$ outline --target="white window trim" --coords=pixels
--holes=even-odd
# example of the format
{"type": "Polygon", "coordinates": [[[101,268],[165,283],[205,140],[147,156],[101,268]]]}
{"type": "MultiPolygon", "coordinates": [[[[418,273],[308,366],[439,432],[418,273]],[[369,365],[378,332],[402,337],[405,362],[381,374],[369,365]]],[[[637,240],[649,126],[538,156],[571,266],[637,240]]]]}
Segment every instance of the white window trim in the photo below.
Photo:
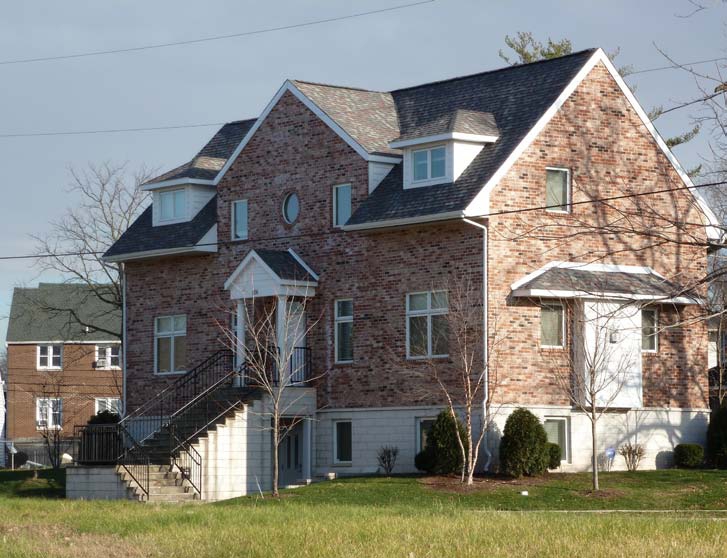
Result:
{"type": "Polygon", "coordinates": [[[431,302],[433,293],[438,293],[442,292],[448,294],[446,290],[437,290],[433,291],[421,291],[408,293],[405,295],[406,301],[406,354],[408,360],[425,360],[431,358],[447,358],[450,354],[432,354],[432,316],[439,315],[448,315],[449,311],[449,306],[445,309],[432,309],[431,302]],[[427,316],[427,354],[420,356],[412,356],[410,348],[410,317],[415,317],[418,316],[427,316]],[[423,310],[411,310],[409,302],[411,295],[427,294],[427,309],[423,310]]]}
{"type": "Polygon", "coordinates": [[[543,417],[543,423],[547,420],[554,421],[560,421],[565,423],[565,429],[564,427],[565,437],[565,455],[561,455],[561,463],[571,463],[571,447],[570,422],[570,418],[566,416],[547,416],[547,415],[543,417]]]}
{"type": "Polygon", "coordinates": [[[95,401],[95,414],[99,413],[99,401],[105,401],[107,408],[110,407],[109,402],[112,401],[119,401],[119,411],[121,408],[121,399],[118,397],[96,397],[94,401],[95,401]]]}
{"type": "Polygon", "coordinates": [[[641,351],[642,353],[651,354],[655,354],[659,352],[659,313],[658,309],[654,308],[642,308],[641,313],[642,311],[642,330],[641,351]],[[643,312],[645,311],[653,312],[655,317],[654,322],[654,349],[643,349],[643,312]]]}
{"type": "Polygon", "coordinates": [[[247,240],[249,237],[249,205],[247,199],[233,201],[231,205],[231,217],[230,221],[231,223],[230,232],[231,240],[236,241],[247,240]],[[244,237],[239,237],[239,238],[235,235],[236,229],[236,214],[235,209],[238,204],[245,204],[245,212],[247,216],[247,225],[244,237]]]}
{"type": "Polygon", "coordinates": [[[174,322],[174,318],[185,317],[185,329],[183,333],[186,338],[188,327],[187,320],[187,316],[184,314],[177,314],[175,315],[166,315],[154,317],[154,375],[163,376],[178,375],[185,374],[188,370],[175,370],[167,372],[158,372],[158,344],[157,339],[167,337],[171,338],[171,347],[170,349],[172,358],[171,362],[173,366],[174,344],[174,337],[183,335],[181,330],[174,330],[169,333],[159,334],[157,330],[158,326],[158,320],[165,318],[172,318],[172,325],[174,322]]]}
{"type": "Polygon", "coordinates": [[[175,188],[173,189],[160,191],[158,195],[158,200],[159,206],[157,214],[157,223],[166,225],[180,223],[188,221],[189,205],[189,192],[187,188],[175,188]],[[178,216],[168,219],[164,219],[162,215],[162,196],[166,194],[172,194],[180,191],[184,192],[184,207],[182,216],[178,216]]]}
{"type": "Polygon", "coordinates": [[[354,319],[353,312],[353,298],[334,299],[334,362],[337,364],[349,364],[354,362],[354,359],[346,360],[338,360],[339,350],[339,342],[338,323],[353,323],[354,319]],[[339,316],[338,311],[338,302],[350,301],[352,308],[352,316],[339,316]]]}
{"type": "Polygon", "coordinates": [[[281,212],[284,220],[288,225],[292,225],[296,223],[300,219],[301,205],[301,198],[296,191],[291,191],[286,194],[283,199],[283,202],[281,206],[281,212]],[[288,216],[286,213],[286,207],[288,200],[294,196],[298,199],[298,212],[293,220],[289,220],[288,216]]]}
{"type": "Polygon", "coordinates": [[[572,193],[571,172],[569,168],[555,167],[546,167],[546,206],[547,204],[547,170],[566,172],[566,209],[564,210],[554,207],[550,208],[546,208],[546,212],[562,214],[570,214],[572,210],[572,193]]]}
{"type": "Polygon", "coordinates": [[[333,421],[333,463],[337,465],[349,465],[352,463],[353,453],[353,421],[350,419],[337,419],[333,421]],[[345,461],[338,460],[337,447],[337,425],[340,423],[347,423],[351,425],[351,460],[345,461]]]}
{"type": "Polygon", "coordinates": [[[115,366],[111,366],[111,352],[112,348],[119,348],[119,360],[121,363],[121,349],[120,345],[95,345],[95,360],[97,363],[101,357],[105,359],[106,365],[102,367],[96,367],[97,370],[121,370],[121,365],[115,366]],[[104,350],[104,355],[102,357],[100,353],[101,350],[104,350]]]}
{"type": "Polygon", "coordinates": [[[63,344],[39,344],[36,348],[36,366],[37,370],[61,370],[63,366],[63,344]],[[43,367],[40,363],[40,351],[41,347],[49,347],[48,360],[48,365],[43,367]],[[60,347],[60,366],[53,366],[52,362],[53,360],[53,347],[60,347]]]}
{"type": "Polygon", "coordinates": [[[412,149],[410,154],[411,180],[412,185],[418,185],[416,186],[440,183],[447,179],[447,168],[448,150],[446,144],[439,144],[417,149],[412,149]],[[431,170],[432,164],[431,151],[440,148],[444,149],[444,173],[442,176],[434,177],[431,176],[431,170]],[[427,152],[427,178],[415,179],[415,153],[427,152]]]}
{"type": "Polygon", "coordinates": [[[545,349],[564,349],[566,346],[566,337],[567,333],[565,307],[561,302],[552,302],[544,301],[539,308],[540,316],[540,321],[539,325],[540,329],[540,348],[545,349]],[[555,307],[559,307],[561,312],[562,319],[561,330],[562,328],[561,337],[562,341],[561,345],[548,345],[543,343],[542,332],[542,310],[544,306],[555,307]]]}
{"type": "MultiPolygon", "coordinates": [[[[351,192],[351,204],[352,206],[353,191],[352,184],[349,183],[339,184],[333,187],[333,228],[342,228],[346,223],[338,223],[337,215],[338,193],[339,189],[343,187],[348,187],[351,192]]],[[[351,214],[353,213],[351,206],[351,214]]]]}
{"type": "Polygon", "coordinates": [[[62,430],[63,414],[63,402],[61,397],[37,397],[35,401],[36,403],[36,430],[48,430],[52,429],[57,430],[62,430]],[[50,424],[50,420],[52,417],[52,405],[46,405],[48,416],[46,416],[46,420],[47,426],[43,426],[39,425],[38,417],[40,413],[40,401],[46,401],[50,402],[55,400],[59,401],[60,405],[60,424],[50,424]]]}
{"type": "Polygon", "coordinates": [[[432,421],[436,420],[436,417],[425,416],[421,417],[416,417],[416,454],[420,453],[424,449],[421,444],[422,422],[427,421],[432,421]]]}

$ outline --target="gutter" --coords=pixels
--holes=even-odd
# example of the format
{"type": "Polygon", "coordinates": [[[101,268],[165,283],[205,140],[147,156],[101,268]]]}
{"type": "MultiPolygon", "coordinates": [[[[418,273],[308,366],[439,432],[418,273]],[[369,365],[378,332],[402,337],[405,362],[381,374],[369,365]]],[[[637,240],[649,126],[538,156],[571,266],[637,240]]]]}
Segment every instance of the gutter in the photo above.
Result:
{"type": "Polygon", "coordinates": [[[462,216],[462,221],[473,226],[480,228],[483,232],[483,261],[482,265],[483,279],[483,363],[484,367],[483,376],[483,396],[482,419],[485,423],[485,427],[483,441],[483,449],[485,457],[484,470],[489,471],[492,460],[492,454],[489,449],[488,437],[489,427],[489,418],[488,408],[490,395],[489,390],[489,373],[488,326],[488,289],[489,285],[488,278],[488,226],[462,216]]]}
{"type": "Polygon", "coordinates": [[[451,212],[407,218],[402,218],[376,221],[350,225],[345,225],[341,228],[345,231],[352,231],[383,228],[396,227],[417,224],[459,219],[464,219],[464,213],[461,211],[451,211],[451,212]]]}
{"type": "Polygon", "coordinates": [[[122,262],[120,265],[120,275],[122,286],[122,357],[123,361],[122,366],[122,414],[126,416],[127,394],[127,306],[126,285],[125,266],[122,262]]]}

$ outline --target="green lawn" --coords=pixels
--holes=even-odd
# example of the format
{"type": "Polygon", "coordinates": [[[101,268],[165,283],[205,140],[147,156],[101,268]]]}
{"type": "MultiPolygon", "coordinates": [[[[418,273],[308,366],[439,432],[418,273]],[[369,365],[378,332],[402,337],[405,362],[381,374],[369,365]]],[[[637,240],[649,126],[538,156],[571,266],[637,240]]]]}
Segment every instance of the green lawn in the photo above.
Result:
{"type": "Polygon", "coordinates": [[[161,556],[168,557],[285,556],[326,557],[367,556],[385,557],[496,556],[500,557],[559,556],[649,557],[654,556],[727,556],[727,513],[712,510],[727,510],[727,473],[712,471],[671,471],[603,474],[604,495],[590,495],[588,475],[551,475],[543,480],[515,483],[493,480],[480,482],[474,489],[461,492],[453,482],[408,477],[348,479],[323,483],[285,493],[279,501],[251,497],[213,504],[174,506],[142,505],[130,502],[74,502],[61,499],[63,478],[46,471],[34,480],[31,473],[0,472],[0,557],[32,557],[161,556]],[[643,510],[648,513],[560,513],[552,510],[601,510],[605,509],[643,510]],[[680,510],[653,514],[652,510],[680,510]],[[520,490],[528,490],[530,496],[520,496],[520,490]]]}

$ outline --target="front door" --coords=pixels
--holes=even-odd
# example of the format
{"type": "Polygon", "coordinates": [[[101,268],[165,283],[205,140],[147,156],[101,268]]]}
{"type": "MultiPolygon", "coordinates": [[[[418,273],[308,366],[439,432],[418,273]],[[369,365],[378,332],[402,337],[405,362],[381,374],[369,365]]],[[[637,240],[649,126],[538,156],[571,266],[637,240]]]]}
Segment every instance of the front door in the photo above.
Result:
{"type": "Polygon", "coordinates": [[[279,450],[279,477],[281,486],[287,486],[297,484],[303,477],[303,434],[302,423],[299,423],[290,430],[282,441],[279,450]]]}

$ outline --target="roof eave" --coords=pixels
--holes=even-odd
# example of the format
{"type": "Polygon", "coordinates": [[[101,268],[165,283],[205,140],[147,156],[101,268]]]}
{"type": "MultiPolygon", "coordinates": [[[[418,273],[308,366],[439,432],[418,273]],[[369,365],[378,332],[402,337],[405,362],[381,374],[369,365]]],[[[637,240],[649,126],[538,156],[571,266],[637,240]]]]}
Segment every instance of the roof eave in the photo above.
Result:
{"type": "Polygon", "coordinates": [[[190,184],[195,185],[202,185],[214,187],[216,182],[214,180],[187,178],[177,178],[158,182],[149,182],[144,184],[139,188],[143,191],[152,191],[168,187],[182,185],[186,185],[190,184]]]}
{"type": "Polygon", "coordinates": [[[488,135],[472,134],[457,132],[449,132],[449,133],[430,135],[407,139],[399,139],[389,143],[389,147],[393,149],[399,149],[419,145],[444,141],[459,141],[473,143],[495,143],[500,137],[496,135],[488,135]]]}
{"type": "Polygon", "coordinates": [[[102,261],[110,263],[120,263],[128,261],[154,258],[159,257],[166,256],[183,255],[187,254],[192,255],[205,255],[217,252],[217,246],[187,246],[183,247],[133,252],[122,254],[102,257],[102,261]]]}
{"type": "Polygon", "coordinates": [[[434,222],[438,222],[450,220],[458,220],[465,216],[462,211],[452,211],[450,212],[413,217],[393,219],[361,223],[350,225],[345,225],[342,227],[344,231],[355,231],[375,229],[397,227],[434,222]]]}
{"type": "Polygon", "coordinates": [[[520,298],[572,299],[597,299],[620,300],[649,302],[665,304],[696,305],[704,303],[702,299],[685,296],[669,297],[671,296],[630,293],[602,292],[594,292],[571,290],[560,290],[520,288],[512,291],[512,296],[520,298]]]}

